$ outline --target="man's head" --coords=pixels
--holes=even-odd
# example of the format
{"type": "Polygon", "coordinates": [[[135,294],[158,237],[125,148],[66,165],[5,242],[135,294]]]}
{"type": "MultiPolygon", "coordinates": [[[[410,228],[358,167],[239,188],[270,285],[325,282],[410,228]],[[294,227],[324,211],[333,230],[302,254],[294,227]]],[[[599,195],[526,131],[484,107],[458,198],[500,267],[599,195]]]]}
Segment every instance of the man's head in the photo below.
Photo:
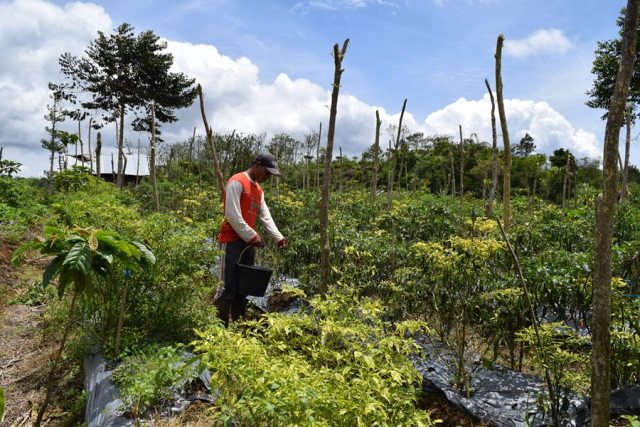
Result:
{"type": "Polygon", "coordinates": [[[271,153],[265,152],[257,155],[251,167],[253,174],[254,179],[258,182],[264,182],[268,177],[272,175],[277,176],[282,176],[278,168],[276,158],[271,153]]]}

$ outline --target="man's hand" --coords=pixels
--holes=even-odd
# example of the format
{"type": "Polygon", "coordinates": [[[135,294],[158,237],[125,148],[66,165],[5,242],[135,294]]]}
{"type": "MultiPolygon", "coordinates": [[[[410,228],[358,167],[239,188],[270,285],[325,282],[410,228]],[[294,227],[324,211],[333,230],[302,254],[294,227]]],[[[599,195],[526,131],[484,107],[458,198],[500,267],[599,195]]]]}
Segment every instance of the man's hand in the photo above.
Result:
{"type": "Polygon", "coordinates": [[[288,247],[289,242],[287,238],[283,238],[277,242],[277,247],[280,249],[284,249],[288,247]]]}
{"type": "Polygon", "coordinates": [[[260,235],[256,233],[256,235],[247,243],[250,245],[258,247],[262,247],[265,245],[263,240],[261,239],[260,235]]]}

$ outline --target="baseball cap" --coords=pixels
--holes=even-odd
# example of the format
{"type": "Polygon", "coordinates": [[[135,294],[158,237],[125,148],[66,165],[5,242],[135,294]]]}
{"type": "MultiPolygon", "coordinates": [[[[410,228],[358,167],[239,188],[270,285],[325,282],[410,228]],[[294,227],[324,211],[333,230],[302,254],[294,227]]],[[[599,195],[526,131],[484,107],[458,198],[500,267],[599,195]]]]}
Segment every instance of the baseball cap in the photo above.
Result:
{"type": "Polygon", "coordinates": [[[281,173],[278,168],[277,163],[275,156],[268,152],[264,152],[257,155],[254,162],[264,165],[271,174],[275,176],[281,176],[281,173]]]}

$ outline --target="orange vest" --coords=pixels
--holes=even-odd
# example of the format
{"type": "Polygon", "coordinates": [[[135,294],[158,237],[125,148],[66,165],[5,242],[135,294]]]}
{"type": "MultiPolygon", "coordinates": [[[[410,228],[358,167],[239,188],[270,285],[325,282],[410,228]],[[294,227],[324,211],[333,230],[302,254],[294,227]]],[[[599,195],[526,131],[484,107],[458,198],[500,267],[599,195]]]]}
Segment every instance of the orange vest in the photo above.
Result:
{"type": "MultiPolygon", "coordinates": [[[[251,228],[255,229],[255,224],[261,204],[262,196],[262,189],[259,184],[251,180],[244,171],[234,175],[228,180],[227,185],[233,181],[239,181],[242,185],[243,189],[240,198],[240,205],[242,218],[251,228]]],[[[228,220],[224,218],[217,240],[221,243],[227,243],[240,239],[240,237],[232,227],[228,220]]],[[[226,199],[223,206],[226,212],[226,199]]]]}

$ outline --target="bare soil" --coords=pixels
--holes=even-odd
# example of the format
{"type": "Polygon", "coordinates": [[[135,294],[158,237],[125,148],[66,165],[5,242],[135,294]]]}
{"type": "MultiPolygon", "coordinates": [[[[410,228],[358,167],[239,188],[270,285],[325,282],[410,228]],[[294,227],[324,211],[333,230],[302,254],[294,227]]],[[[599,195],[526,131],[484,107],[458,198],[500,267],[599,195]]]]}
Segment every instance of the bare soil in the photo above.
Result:
{"type": "MultiPolygon", "coordinates": [[[[37,414],[38,406],[43,400],[47,378],[48,361],[58,344],[50,337],[44,337],[43,305],[27,305],[21,301],[25,300],[30,288],[41,276],[44,263],[42,259],[28,259],[18,268],[11,265],[11,257],[15,247],[0,240],[0,385],[5,391],[5,418],[2,426],[27,426],[32,424],[37,414]]],[[[69,413],[56,405],[62,400],[54,398],[54,404],[49,407],[42,425],[68,425],[69,413]]]]}

